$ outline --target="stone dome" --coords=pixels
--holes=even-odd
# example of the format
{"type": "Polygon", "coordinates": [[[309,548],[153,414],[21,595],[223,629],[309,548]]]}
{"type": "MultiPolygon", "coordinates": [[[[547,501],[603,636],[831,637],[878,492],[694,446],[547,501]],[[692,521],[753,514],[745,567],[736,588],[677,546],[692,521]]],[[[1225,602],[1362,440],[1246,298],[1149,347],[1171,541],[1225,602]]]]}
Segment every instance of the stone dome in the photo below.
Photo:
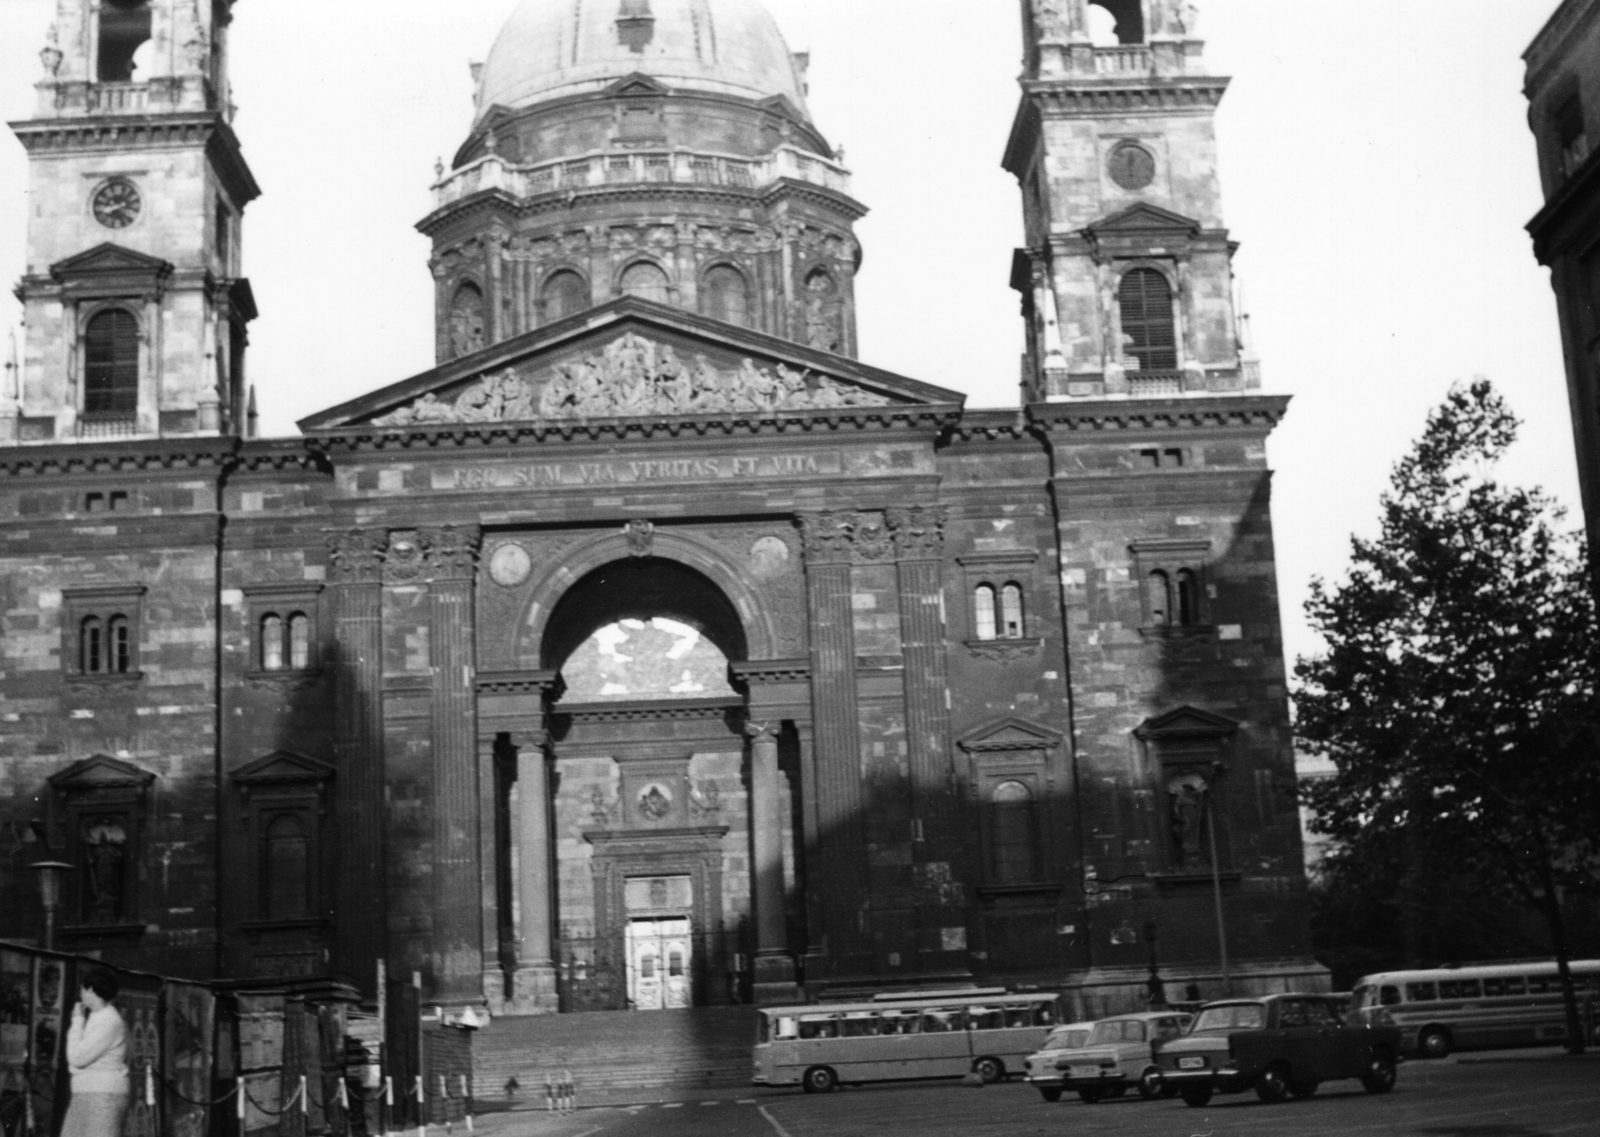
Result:
{"type": "Polygon", "coordinates": [[[805,114],[801,81],[788,48],[774,20],[758,0],[523,0],[500,31],[481,73],[478,97],[480,113],[495,105],[518,109],[561,97],[596,91],[629,74],[642,71],[669,87],[758,99],[782,94],[805,114]]]}

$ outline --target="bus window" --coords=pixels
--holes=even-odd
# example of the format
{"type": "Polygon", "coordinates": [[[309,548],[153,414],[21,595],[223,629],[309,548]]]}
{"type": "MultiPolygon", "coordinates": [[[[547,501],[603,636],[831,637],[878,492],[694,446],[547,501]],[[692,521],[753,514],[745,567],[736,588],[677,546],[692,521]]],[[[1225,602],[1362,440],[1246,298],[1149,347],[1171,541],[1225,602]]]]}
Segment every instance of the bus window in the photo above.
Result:
{"type": "Polygon", "coordinates": [[[764,1014],[760,1014],[757,1019],[758,1030],[757,1033],[757,1045],[762,1045],[769,1042],[771,1030],[771,1023],[769,1017],[764,1014]]]}
{"type": "Polygon", "coordinates": [[[1380,1006],[1393,1006],[1400,1005],[1402,1001],[1398,987],[1394,985],[1383,985],[1380,989],[1380,1006]]]}
{"type": "Polygon", "coordinates": [[[845,1013],[840,1024],[840,1037],[861,1037],[874,1036],[879,1033],[879,1023],[878,1016],[871,1012],[845,1013]]]}
{"type": "Polygon", "coordinates": [[[886,1035],[895,1034],[900,1035],[920,1033],[921,1018],[916,1011],[885,1010],[881,1013],[880,1024],[881,1032],[886,1035]]]}
{"type": "Polygon", "coordinates": [[[1529,994],[1547,994],[1560,991],[1561,987],[1558,976],[1534,976],[1527,979],[1527,990],[1529,994]]]}
{"type": "Polygon", "coordinates": [[[1033,1020],[1033,1025],[1044,1026],[1053,1026],[1058,1022],[1055,1005],[1051,1001],[1032,1004],[1033,1020]]]}
{"type": "Polygon", "coordinates": [[[967,1010],[969,1030],[982,1030],[999,1029],[1005,1026],[1005,1015],[1002,1009],[983,1006],[969,1006],[967,1010]]]}
{"type": "Polygon", "coordinates": [[[780,1016],[776,1021],[776,1027],[774,1036],[776,1040],[790,1040],[798,1037],[798,1020],[792,1016],[780,1016]]]}
{"type": "Polygon", "coordinates": [[[838,1021],[831,1015],[823,1014],[801,1016],[799,1026],[799,1038],[804,1039],[833,1038],[838,1036],[838,1021]]]}
{"type": "Polygon", "coordinates": [[[1481,993],[1479,981],[1475,979],[1466,979],[1462,980],[1440,980],[1439,985],[1439,995],[1441,999],[1464,999],[1480,997],[1481,993]]]}
{"type": "Polygon", "coordinates": [[[962,1014],[961,1008],[925,1008],[923,1012],[923,1033],[932,1033],[958,1031],[963,1029],[962,1014]]]}
{"type": "Polygon", "coordinates": [[[1009,1028],[1018,1028],[1049,1024],[1037,1016],[1038,1012],[1046,1007],[1043,1003],[1030,1005],[1015,1005],[1004,1008],[1004,1025],[1009,1028]]]}
{"type": "Polygon", "coordinates": [[[1407,992],[1407,1000],[1411,1002],[1432,1001],[1436,999],[1435,986],[1432,982],[1414,982],[1406,984],[1407,992]]]}
{"type": "Polygon", "coordinates": [[[1487,997],[1519,996],[1525,993],[1525,980],[1520,977],[1505,977],[1503,978],[1484,978],[1483,983],[1483,994],[1487,997]]]}

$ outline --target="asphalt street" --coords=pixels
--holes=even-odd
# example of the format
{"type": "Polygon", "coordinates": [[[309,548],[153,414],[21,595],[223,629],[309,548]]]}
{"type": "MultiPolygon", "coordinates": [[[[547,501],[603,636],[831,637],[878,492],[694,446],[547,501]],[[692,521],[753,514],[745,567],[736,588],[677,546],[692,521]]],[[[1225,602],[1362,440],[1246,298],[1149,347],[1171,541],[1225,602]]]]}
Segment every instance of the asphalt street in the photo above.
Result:
{"type": "Polygon", "coordinates": [[[1327,1083],[1312,1099],[1264,1105],[1251,1094],[1220,1097],[1199,1110],[1172,1100],[1143,1101],[1134,1096],[1089,1106],[1071,1098],[1050,1105],[1022,1083],[976,1088],[949,1082],[845,1088],[828,1095],[762,1092],[745,1097],[578,1111],[564,1118],[523,1112],[482,1118],[479,1137],[884,1137],[889,1134],[923,1135],[1122,1134],[1156,1137],[1262,1137],[1283,1134],[1305,1137],[1381,1134],[1396,1137],[1600,1137],[1600,1056],[1576,1059],[1545,1053],[1405,1063],[1393,1094],[1368,1096],[1356,1082],[1327,1083]]]}

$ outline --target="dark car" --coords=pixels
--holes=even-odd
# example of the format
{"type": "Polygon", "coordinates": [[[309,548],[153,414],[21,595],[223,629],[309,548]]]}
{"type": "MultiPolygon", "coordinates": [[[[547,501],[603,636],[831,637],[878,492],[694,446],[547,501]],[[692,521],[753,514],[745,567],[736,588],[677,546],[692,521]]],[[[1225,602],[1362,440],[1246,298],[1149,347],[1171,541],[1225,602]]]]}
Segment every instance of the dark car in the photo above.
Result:
{"type": "Polygon", "coordinates": [[[1344,1017],[1344,1001],[1327,995],[1293,993],[1209,1003],[1200,1010],[1184,1036],[1163,1043],[1158,1054],[1162,1087],[1175,1088],[1190,1106],[1204,1106],[1215,1093],[1239,1093],[1253,1088],[1263,1102],[1276,1102],[1288,1095],[1310,1097],[1323,1081],[1358,1078],[1369,1093],[1384,1093],[1393,1088],[1401,1049],[1400,1031],[1394,1026],[1370,1026],[1344,1017]]]}

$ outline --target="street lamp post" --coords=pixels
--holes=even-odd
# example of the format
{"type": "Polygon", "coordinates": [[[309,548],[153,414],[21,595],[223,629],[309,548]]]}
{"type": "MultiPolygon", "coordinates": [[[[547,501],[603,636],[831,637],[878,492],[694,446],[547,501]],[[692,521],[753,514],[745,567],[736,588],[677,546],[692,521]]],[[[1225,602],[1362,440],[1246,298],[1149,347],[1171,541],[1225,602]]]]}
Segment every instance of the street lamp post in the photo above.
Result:
{"type": "Polygon", "coordinates": [[[61,861],[45,860],[33,863],[29,867],[38,873],[41,906],[43,911],[44,921],[43,948],[49,950],[54,948],[54,941],[56,912],[60,905],[63,880],[66,873],[72,871],[75,866],[61,861]]]}
{"type": "Polygon", "coordinates": [[[1216,838],[1215,786],[1225,769],[1220,762],[1213,765],[1212,776],[1207,782],[1205,792],[1205,817],[1208,840],[1215,912],[1220,958],[1222,987],[1224,997],[1231,996],[1231,980],[1228,956],[1219,862],[1216,838]]]}

